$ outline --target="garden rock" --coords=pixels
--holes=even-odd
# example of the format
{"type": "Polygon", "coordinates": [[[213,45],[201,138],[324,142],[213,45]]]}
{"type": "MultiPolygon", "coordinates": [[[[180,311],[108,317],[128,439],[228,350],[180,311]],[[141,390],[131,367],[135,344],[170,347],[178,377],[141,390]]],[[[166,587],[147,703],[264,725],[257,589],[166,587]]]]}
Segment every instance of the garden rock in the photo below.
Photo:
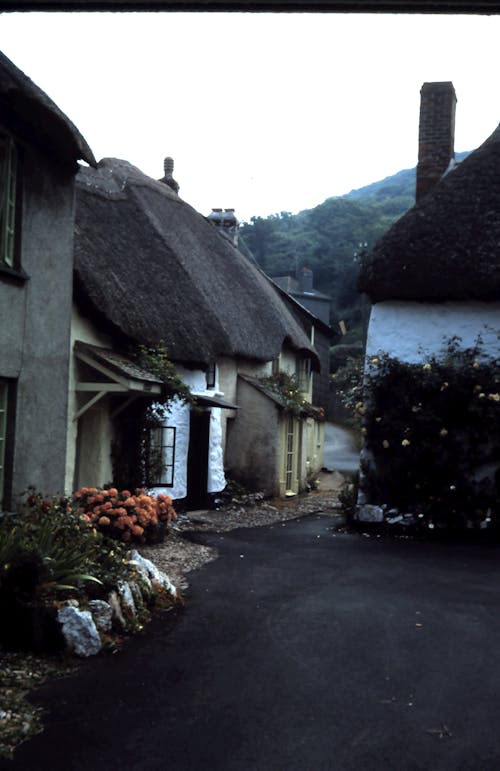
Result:
{"type": "Polygon", "coordinates": [[[142,578],[147,579],[149,583],[154,582],[158,584],[164,589],[168,591],[173,597],[177,596],[177,590],[166,574],[159,570],[155,564],[143,556],[135,549],[131,554],[131,559],[135,564],[136,570],[142,578]]]}
{"type": "Polygon", "coordinates": [[[136,609],[135,605],[134,600],[130,586],[127,582],[121,582],[118,586],[118,590],[123,610],[128,610],[132,615],[136,615],[136,609]]]}
{"type": "Polygon", "coordinates": [[[109,603],[103,600],[91,600],[89,603],[89,608],[95,623],[99,630],[106,632],[110,631],[112,625],[113,611],[109,603]]]}
{"type": "Polygon", "coordinates": [[[356,517],[359,521],[366,522],[382,523],[384,520],[384,509],[379,506],[369,504],[365,504],[357,507],[356,517]]]}
{"type": "MultiPolygon", "coordinates": [[[[130,588],[136,609],[143,607],[144,603],[144,597],[139,584],[135,581],[129,581],[128,583],[130,588]]],[[[145,596],[147,597],[147,589],[144,591],[146,592],[145,596]]]]}
{"type": "Polygon", "coordinates": [[[71,606],[66,606],[58,610],[57,618],[62,628],[62,633],[69,648],[79,656],[88,657],[96,654],[100,651],[102,646],[98,630],[91,615],[90,611],[83,611],[71,606]]]}
{"type": "Polygon", "coordinates": [[[112,616],[113,620],[118,627],[123,631],[126,627],[126,623],[118,595],[118,593],[114,590],[110,592],[108,598],[108,602],[112,610],[112,616]]]}

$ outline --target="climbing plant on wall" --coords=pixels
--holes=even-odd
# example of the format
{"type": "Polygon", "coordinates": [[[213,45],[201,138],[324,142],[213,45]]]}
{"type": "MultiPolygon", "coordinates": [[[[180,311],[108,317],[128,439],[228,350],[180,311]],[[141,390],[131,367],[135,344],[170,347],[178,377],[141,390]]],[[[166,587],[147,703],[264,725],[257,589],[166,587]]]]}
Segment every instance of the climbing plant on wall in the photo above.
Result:
{"type": "Polygon", "coordinates": [[[160,450],[154,447],[150,441],[153,429],[162,425],[168,414],[170,404],[175,399],[187,402],[194,401],[189,388],[183,381],[169,357],[165,343],[162,341],[155,347],[140,345],[128,353],[137,366],[161,380],[163,384],[161,395],[155,396],[154,401],[139,399],[120,414],[116,426],[117,438],[113,445],[113,469],[115,486],[130,488],[147,486],[151,480],[158,478],[163,461],[159,454],[160,450]]]}
{"type": "Polygon", "coordinates": [[[369,501],[412,512],[421,518],[433,523],[456,527],[482,523],[482,528],[500,522],[500,360],[485,355],[480,341],[472,348],[460,349],[458,339],[454,338],[449,341],[444,357],[432,357],[424,363],[406,363],[382,353],[369,361],[365,382],[365,398],[362,413],[365,456],[363,463],[363,487],[369,501]]]}

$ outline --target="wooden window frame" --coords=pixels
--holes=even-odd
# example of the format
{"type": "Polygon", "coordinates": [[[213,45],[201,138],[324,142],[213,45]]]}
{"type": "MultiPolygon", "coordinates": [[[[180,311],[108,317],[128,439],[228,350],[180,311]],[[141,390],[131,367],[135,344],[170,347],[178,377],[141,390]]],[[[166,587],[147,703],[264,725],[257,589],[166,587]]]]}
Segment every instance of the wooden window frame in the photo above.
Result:
{"type": "Polygon", "coordinates": [[[11,135],[4,130],[0,130],[0,267],[3,272],[17,274],[21,272],[20,250],[21,222],[21,155],[20,148],[11,135]]]}
{"type": "MultiPolygon", "coordinates": [[[[166,487],[170,488],[174,486],[175,468],[176,428],[171,426],[156,426],[150,429],[149,439],[147,451],[149,460],[153,452],[159,452],[161,459],[161,471],[159,477],[154,478],[148,478],[147,482],[148,486],[153,487],[166,487]],[[159,434],[161,437],[160,443],[154,441],[155,434],[159,434]],[[168,450],[171,450],[170,459],[166,458],[168,450]]],[[[152,464],[148,459],[148,477],[149,477],[149,468],[152,464]]]]}

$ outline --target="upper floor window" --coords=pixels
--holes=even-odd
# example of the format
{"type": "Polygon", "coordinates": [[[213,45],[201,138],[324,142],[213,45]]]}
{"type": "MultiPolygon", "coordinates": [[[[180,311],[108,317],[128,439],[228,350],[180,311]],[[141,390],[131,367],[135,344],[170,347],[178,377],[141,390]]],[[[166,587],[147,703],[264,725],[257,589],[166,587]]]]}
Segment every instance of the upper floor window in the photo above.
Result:
{"type": "Polygon", "coordinates": [[[301,359],[298,364],[296,373],[300,390],[305,394],[307,394],[309,390],[311,374],[311,359],[301,359]]]}
{"type": "Polygon", "coordinates": [[[12,138],[8,135],[0,132],[0,266],[15,269],[19,268],[17,235],[16,230],[16,223],[19,211],[17,191],[18,187],[19,161],[18,150],[12,138]]]}
{"type": "Polygon", "coordinates": [[[216,382],[216,366],[215,362],[208,363],[206,374],[206,385],[207,389],[215,388],[216,382]]]}

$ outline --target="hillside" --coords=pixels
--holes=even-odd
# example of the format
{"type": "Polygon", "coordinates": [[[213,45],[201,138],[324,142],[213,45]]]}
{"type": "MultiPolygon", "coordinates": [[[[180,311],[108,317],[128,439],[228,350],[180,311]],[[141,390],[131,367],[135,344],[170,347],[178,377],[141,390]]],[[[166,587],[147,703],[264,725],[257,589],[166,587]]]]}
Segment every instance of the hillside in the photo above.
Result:
{"type": "MultiPolygon", "coordinates": [[[[332,297],[331,322],[334,327],[342,318],[358,338],[366,313],[356,287],[360,258],[363,251],[371,249],[388,228],[414,204],[414,196],[416,168],[404,170],[340,197],[332,197],[312,209],[305,210],[294,215],[284,211],[265,218],[255,217],[240,226],[240,242],[242,251],[250,253],[261,267],[271,276],[294,274],[298,267],[306,265],[314,271],[314,287],[332,297]]],[[[460,160],[468,153],[459,153],[456,158],[460,160]]]]}

